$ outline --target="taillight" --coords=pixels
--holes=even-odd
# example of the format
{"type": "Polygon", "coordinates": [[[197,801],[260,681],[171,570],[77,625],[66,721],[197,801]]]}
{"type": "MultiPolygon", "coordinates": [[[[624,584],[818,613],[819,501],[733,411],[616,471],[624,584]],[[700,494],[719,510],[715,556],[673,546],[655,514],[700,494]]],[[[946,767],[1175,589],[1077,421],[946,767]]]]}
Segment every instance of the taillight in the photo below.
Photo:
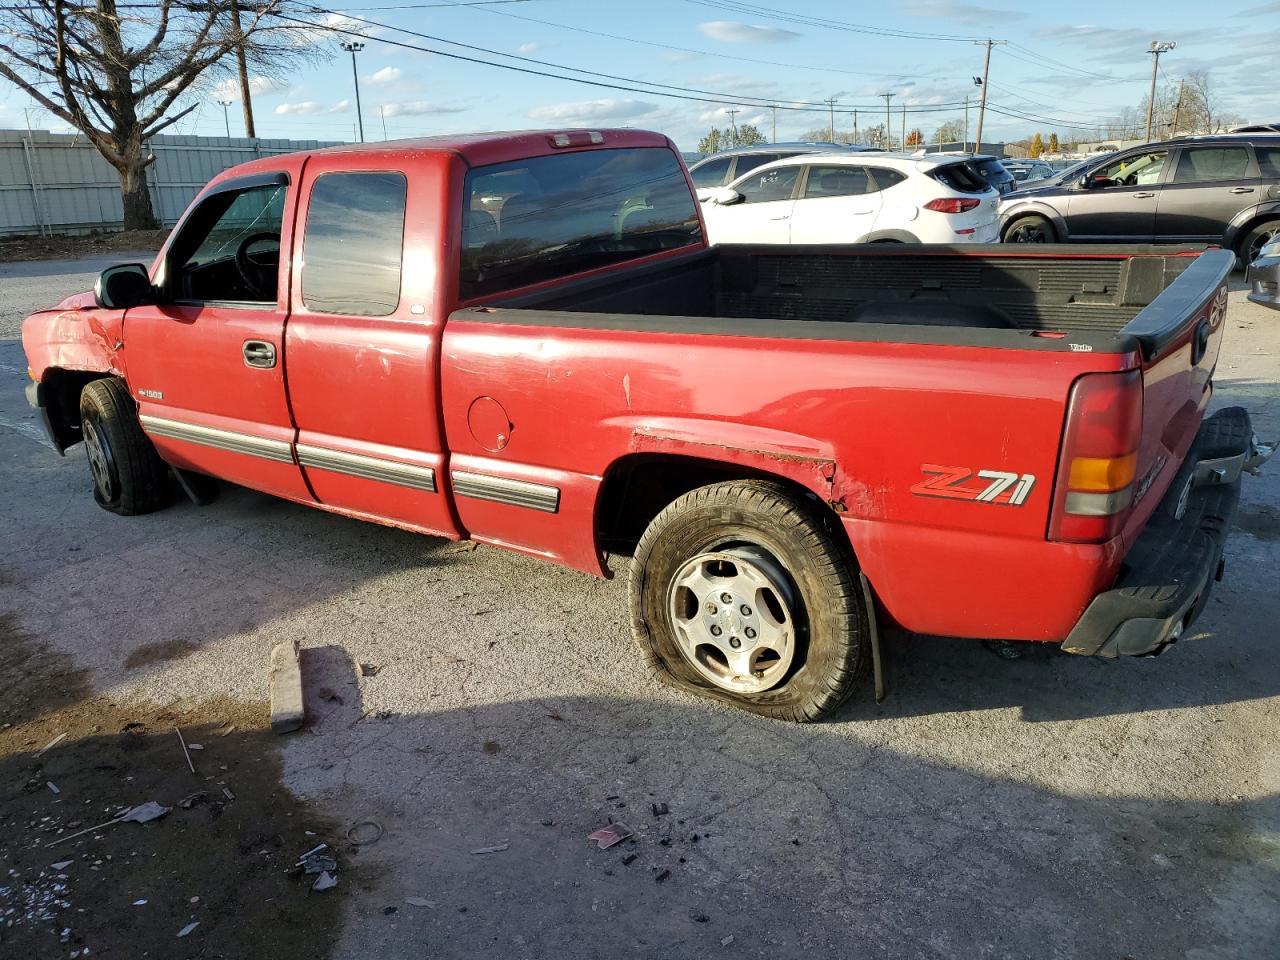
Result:
{"type": "Polygon", "coordinates": [[[948,214],[957,214],[972,210],[978,206],[981,201],[977,199],[947,198],[939,198],[930,201],[924,205],[925,209],[948,214]]]}
{"type": "Polygon", "coordinates": [[[1104,542],[1116,536],[1132,503],[1142,427],[1143,388],[1140,370],[1121,373],[1089,374],[1076,380],[1069,402],[1049,531],[1050,540],[1090,543],[1104,542]]]}

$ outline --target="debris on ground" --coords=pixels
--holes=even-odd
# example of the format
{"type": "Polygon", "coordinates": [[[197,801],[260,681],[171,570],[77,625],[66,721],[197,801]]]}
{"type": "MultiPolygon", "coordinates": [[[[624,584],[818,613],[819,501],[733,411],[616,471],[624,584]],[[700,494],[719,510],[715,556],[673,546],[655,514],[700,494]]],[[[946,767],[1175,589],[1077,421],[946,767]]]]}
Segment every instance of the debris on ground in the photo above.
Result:
{"type": "Polygon", "coordinates": [[[63,871],[73,863],[72,859],[50,864],[50,869],[57,871],[63,871]]]}
{"type": "Polygon", "coordinates": [[[310,888],[314,891],[321,892],[337,886],[338,880],[328,872],[326,871],[320,873],[320,874],[310,888]]]}
{"type": "Polygon", "coordinates": [[[621,861],[623,865],[629,865],[637,859],[638,854],[633,852],[624,855],[621,861]]]}
{"type": "Polygon", "coordinates": [[[184,926],[177,934],[177,938],[184,938],[191,934],[199,925],[199,921],[193,921],[184,926]]]}
{"type": "Polygon", "coordinates": [[[118,818],[120,822],[132,822],[144,824],[165,816],[172,809],[154,801],[149,801],[132,808],[118,818]]]}
{"type": "Polygon", "coordinates": [[[176,733],[180,742],[185,760],[192,774],[196,773],[193,761],[192,761],[188,747],[180,729],[175,728],[174,732],[176,733]]]}
{"type": "Polygon", "coordinates": [[[427,899],[419,897],[406,897],[405,902],[411,905],[419,907],[424,907],[434,909],[437,907],[437,903],[427,899]]]}
{"type": "Polygon", "coordinates": [[[383,832],[382,826],[374,820],[362,820],[354,823],[347,829],[346,836],[349,842],[356,846],[368,845],[376,842],[381,839],[383,832]]]}
{"type": "Polygon", "coordinates": [[[720,940],[720,944],[723,946],[727,946],[733,943],[736,938],[732,935],[728,935],[720,940]]]}
{"type": "Polygon", "coordinates": [[[67,734],[64,732],[58,735],[54,738],[44,747],[33,755],[36,758],[40,758],[47,752],[66,738],[67,734]]]}
{"type": "Polygon", "coordinates": [[[670,812],[668,804],[665,802],[655,802],[651,804],[652,811],[654,816],[658,817],[666,815],[670,812]]]}
{"type": "Polygon", "coordinates": [[[178,806],[183,809],[191,809],[194,805],[202,800],[207,799],[207,793],[204,791],[198,791],[188,795],[179,801],[178,806]]]}
{"type": "Polygon", "coordinates": [[[491,846],[479,848],[471,851],[472,854],[481,855],[491,854],[505,851],[509,849],[510,845],[509,841],[503,841],[499,843],[491,846]]]}
{"type": "Polygon", "coordinates": [[[382,668],[381,665],[377,665],[372,663],[360,663],[360,672],[363,677],[372,677],[378,674],[382,668]]]}
{"type": "Polygon", "coordinates": [[[46,781],[46,786],[53,794],[58,795],[61,791],[57,785],[50,781],[46,781]]]}
{"type": "Polygon", "coordinates": [[[661,883],[670,877],[671,873],[670,869],[664,869],[655,875],[655,882],[661,883]]]}
{"type": "Polygon", "coordinates": [[[587,835],[587,840],[596,842],[599,849],[607,849],[633,836],[633,831],[620,821],[616,821],[587,835]]]}
{"type": "Polygon", "coordinates": [[[300,663],[299,642],[295,640],[278,644],[271,650],[269,676],[271,728],[278,735],[301,729],[305,720],[305,710],[300,663]]]}

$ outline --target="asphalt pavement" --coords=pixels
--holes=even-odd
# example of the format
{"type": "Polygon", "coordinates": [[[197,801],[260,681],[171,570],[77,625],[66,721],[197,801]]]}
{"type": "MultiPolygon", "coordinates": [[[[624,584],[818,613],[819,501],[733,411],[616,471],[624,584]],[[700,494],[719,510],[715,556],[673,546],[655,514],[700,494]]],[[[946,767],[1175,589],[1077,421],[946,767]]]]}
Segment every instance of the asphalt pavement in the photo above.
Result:
{"type": "MultiPolygon", "coordinates": [[[[280,640],[301,640],[310,719],[305,731],[280,739],[287,787],[338,822],[377,821],[382,839],[357,849],[359,889],[348,890],[335,958],[801,957],[816,958],[1260,958],[1280,956],[1280,462],[1245,483],[1240,514],[1228,544],[1226,576],[1193,633],[1160,658],[1108,663],[1044,651],[1005,661],[974,641],[891,636],[892,693],[877,706],[866,689],[834,722],[804,727],[771,722],[677,694],[647,677],[628,633],[625,587],[496,550],[460,546],[322,513],[233,487],[203,509],[182,502],[151,516],[120,519],[95,506],[82,451],[60,458],[44,442],[22,395],[25,371],[16,325],[27,311],[89,286],[100,262],[0,263],[0,611],[88,673],[95,692],[118,702],[194,703],[209,697],[264,703],[269,651],[280,640]],[[636,839],[604,851],[585,838],[611,819],[624,821],[636,839]]],[[[1235,282],[1214,404],[1244,403],[1265,439],[1280,437],[1280,315],[1249,304],[1235,282]]]]}

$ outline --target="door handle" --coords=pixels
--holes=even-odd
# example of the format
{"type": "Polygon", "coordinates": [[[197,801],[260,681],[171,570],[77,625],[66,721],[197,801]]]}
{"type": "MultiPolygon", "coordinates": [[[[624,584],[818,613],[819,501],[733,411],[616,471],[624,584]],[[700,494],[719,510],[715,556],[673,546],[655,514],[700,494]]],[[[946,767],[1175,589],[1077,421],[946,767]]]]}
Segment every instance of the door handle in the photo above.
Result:
{"type": "Polygon", "coordinates": [[[1232,194],[1242,194],[1255,192],[1253,187],[1236,187],[1228,191],[1232,194]]]}
{"type": "Polygon", "coordinates": [[[1155,196],[1154,192],[1139,192],[1132,195],[1135,198],[1150,198],[1155,196]]]}
{"type": "Polygon", "coordinates": [[[789,219],[789,215],[782,215],[778,216],[773,216],[768,219],[775,221],[779,221],[789,219]]]}
{"type": "Polygon", "coordinates": [[[248,340],[243,343],[243,357],[246,366],[257,368],[275,368],[277,359],[276,349],[273,343],[259,340],[248,340]]]}

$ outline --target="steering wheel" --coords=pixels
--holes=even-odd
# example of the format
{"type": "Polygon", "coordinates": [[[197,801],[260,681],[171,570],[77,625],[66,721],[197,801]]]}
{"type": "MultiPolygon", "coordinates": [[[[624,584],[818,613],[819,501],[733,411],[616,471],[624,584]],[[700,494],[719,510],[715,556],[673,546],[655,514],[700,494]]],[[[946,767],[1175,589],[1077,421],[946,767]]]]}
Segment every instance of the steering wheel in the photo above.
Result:
{"type": "Polygon", "coordinates": [[[246,287],[261,300],[275,300],[274,282],[278,276],[280,236],[275,232],[258,232],[245,237],[238,245],[235,253],[234,260],[238,272],[246,287]],[[255,256],[249,251],[254,245],[263,242],[272,242],[276,248],[272,251],[258,251],[255,256]]]}

